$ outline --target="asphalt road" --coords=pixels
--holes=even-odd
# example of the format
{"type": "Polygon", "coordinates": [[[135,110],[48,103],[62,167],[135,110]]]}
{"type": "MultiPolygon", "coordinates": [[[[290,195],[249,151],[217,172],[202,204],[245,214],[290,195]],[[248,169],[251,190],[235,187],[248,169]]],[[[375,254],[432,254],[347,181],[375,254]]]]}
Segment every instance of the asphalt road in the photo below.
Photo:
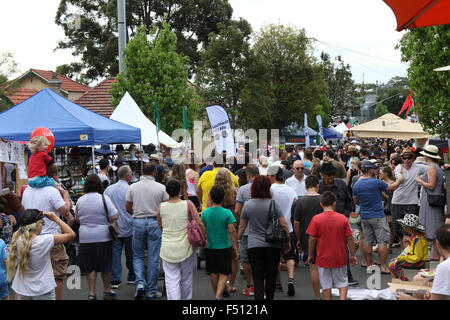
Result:
{"type": "MultiPolygon", "coordinates": [[[[281,278],[284,292],[277,291],[275,294],[275,300],[313,300],[314,296],[309,277],[309,270],[300,262],[295,269],[295,288],[296,294],[292,297],[287,295],[287,271],[281,271],[281,278]]],[[[201,262],[201,269],[197,269],[197,263],[194,263],[194,273],[193,300],[211,300],[214,296],[209,277],[205,270],[205,261],[201,262]]],[[[81,276],[81,289],[70,289],[66,286],[75,283],[68,278],[66,285],[64,289],[63,296],[63,300],[86,300],[88,293],[87,281],[85,276],[81,276]]],[[[124,272],[122,285],[116,290],[118,293],[117,300],[134,300],[135,289],[134,285],[126,284],[126,276],[125,257],[123,254],[123,260],[124,272]]],[[[368,289],[368,278],[372,276],[366,273],[366,268],[361,267],[360,250],[357,253],[359,264],[352,268],[352,273],[354,278],[359,281],[359,286],[350,288],[355,288],[368,289]]],[[[246,285],[245,279],[243,275],[238,273],[235,284],[237,291],[224,300],[254,300],[254,297],[249,297],[242,294],[241,291],[246,285]]],[[[383,289],[388,288],[388,282],[392,281],[392,276],[382,274],[380,283],[381,285],[379,289],[383,289]]],[[[103,299],[101,293],[103,290],[100,273],[97,278],[97,294],[99,299],[103,299]]],[[[393,254],[388,255],[388,260],[394,258],[401,252],[401,248],[394,248],[393,254]]],[[[163,291],[163,279],[158,282],[159,291],[163,291]]],[[[374,260],[378,261],[378,254],[374,253],[374,260]]],[[[160,300],[166,300],[165,294],[160,300]]],[[[369,285],[374,282],[369,280],[369,285]]],[[[334,299],[339,299],[335,296],[334,299]]]]}

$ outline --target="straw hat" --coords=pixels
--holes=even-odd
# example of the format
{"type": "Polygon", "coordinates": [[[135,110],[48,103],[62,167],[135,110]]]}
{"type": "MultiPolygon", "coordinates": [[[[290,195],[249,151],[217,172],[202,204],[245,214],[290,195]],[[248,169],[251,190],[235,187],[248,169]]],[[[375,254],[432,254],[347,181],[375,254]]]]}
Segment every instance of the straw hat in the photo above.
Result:
{"type": "Polygon", "coordinates": [[[442,158],[438,155],[439,151],[438,147],[434,145],[428,145],[423,149],[425,150],[420,152],[421,155],[436,159],[440,159],[442,158]]]}

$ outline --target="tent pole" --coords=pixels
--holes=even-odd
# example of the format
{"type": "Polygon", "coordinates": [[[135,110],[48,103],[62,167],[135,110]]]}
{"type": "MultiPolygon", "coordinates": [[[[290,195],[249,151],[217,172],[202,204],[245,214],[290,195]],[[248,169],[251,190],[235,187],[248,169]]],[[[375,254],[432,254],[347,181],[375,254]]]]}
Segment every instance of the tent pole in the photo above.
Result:
{"type": "Polygon", "coordinates": [[[140,144],[140,150],[141,158],[140,162],[141,166],[141,176],[143,176],[143,153],[144,153],[142,144],[140,144]]]}
{"type": "Polygon", "coordinates": [[[92,147],[92,160],[93,172],[96,173],[95,164],[95,154],[94,150],[95,146],[93,144],[92,147]]]}

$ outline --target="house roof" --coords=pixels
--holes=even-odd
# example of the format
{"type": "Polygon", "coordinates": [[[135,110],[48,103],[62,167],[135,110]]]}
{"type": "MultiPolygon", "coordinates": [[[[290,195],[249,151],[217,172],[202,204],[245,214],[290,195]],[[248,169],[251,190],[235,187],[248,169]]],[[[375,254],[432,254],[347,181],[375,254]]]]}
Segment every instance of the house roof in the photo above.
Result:
{"type": "Polygon", "coordinates": [[[4,93],[6,97],[13,105],[16,105],[27,99],[39,91],[35,89],[33,89],[13,88],[15,89],[10,89],[4,93]]]}
{"type": "MultiPolygon", "coordinates": [[[[85,92],[87,91],[91,88],[87,86],[77,82],[67,77],[60,74],[56,73],[56,76],[61,83],[61,88],[63,91],[70,92],[85,92]]],[[[29,73],[30,72],[32,72],[36,74],[42,78],[47,82],[52,79],[53,73],[53,71],[49,70],[30,69],[25,75],[29,73]]]]}
{"type": "Polygon", "coordinates": [[[111,90],[111,84],[117,81],[114,77],[109,77],[101,82],[91,89],[83,94],[81,97],[74,101],[75,103],[88,109],[99,114],[109,118],[113,111],[113,109],[111,106],[111,101],[112,95],[109,91],[111,90]]]}

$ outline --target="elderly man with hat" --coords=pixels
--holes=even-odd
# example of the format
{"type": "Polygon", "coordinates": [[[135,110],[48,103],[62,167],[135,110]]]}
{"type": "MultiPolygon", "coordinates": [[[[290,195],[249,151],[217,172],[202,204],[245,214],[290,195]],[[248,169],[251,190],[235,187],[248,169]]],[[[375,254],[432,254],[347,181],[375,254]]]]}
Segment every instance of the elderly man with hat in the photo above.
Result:
{"type": "Polygon", "coordinates": [[[363,245],[361,249],[369,270],[372,264],[372,244],[377,242],[381,268],[381,274],[390,274],[387,264],[387,245],[390,241],[390,233],[388,223],[383,210],[382,201],[382,192],[386,192],[396,190],[405,178],[400,176],[395,183],[389,184],[376,178],[378,169],[377,165],[370,161],[364,160],[361,165],[361,170],[363,174],[353,187],[353,197],[355,204],[360,203],[360,214],[363,239],[363,245]]]}
{"type": "Polygon", "coordinates": [[[404,247],[401,241],[402,235],[401,226],[396,221],[403,218],[407,213],[418,215],[419,213],[419,189],[416,180],[417,177],[423,175],[427,170],[427,166],[420,164],[414,162],[415,158],[413,150],[408,146],[402,150],[401,154],[402,164],[399,164],[395,167],[394,172],[395,177],[403,176],[404,182],[394,191],[392,201],[391,199],[392,209],[392,215],[394,231],[394,243],[393,247],[399,246],[400,244],[404,247]]]}
{"type": "Polygon", "coordinates": [[[438,153],[439,150],[437,146],[433,145],[428,145],[420,153],[428,164],[426,171],[420,176],[416,177],[416,181],[421,187],[419,218],[420,223],[425,226],[427,238],[433,241],[433,251],[429,259],[436,260],[440,259],[436,248],[435,241],[436,236],[435,231],[440,225],[444,223],[444,217],[443,213],[445,204],[445,196],[443,195],[444,173],[442,169],[439,166],[438,162],[441,158],[438,153]],[[430,197],[440,198],[442,202],[441,205],[437,205],[430,201],[430,197]]]}

